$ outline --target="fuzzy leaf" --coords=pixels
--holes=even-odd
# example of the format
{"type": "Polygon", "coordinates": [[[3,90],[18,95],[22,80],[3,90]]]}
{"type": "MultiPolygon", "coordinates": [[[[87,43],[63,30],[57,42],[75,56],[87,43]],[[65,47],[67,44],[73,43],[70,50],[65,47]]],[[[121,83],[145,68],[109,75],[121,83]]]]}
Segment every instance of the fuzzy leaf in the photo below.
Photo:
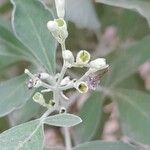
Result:
{"type": "Polygon", "coordinates": [[[63,127],[69,127],[74,126],[82,122],[81,118],[72,114],[59,114],[57,115],[51,116],[47,118],[46,118],[44,122],[46,123],[44,124],[50,124],[48,125],[63,127]]]}
{"type": "Polygon", "coordinates": [[[140,14],[146,18],[150,26],[150,8],[149,10],[150,6],[150,1],[146,0],[96,0],[96,2],[104,3],[105,4],[114,6],[119,7],[121,7],[134,10],[138,11],[140,14]]]}
{"type": "Polygon", "coordinates": [[[150,36],[147,36],[147,37],[136,43],[131,46],[125,50],[121,52],[121,54],[117,56],[117,58],[112,62],[114,63],[110,63],[110,69],[108,75],[108,77],[105,83],[108,87],[114,87],[118,85],[120,83],[125,79],[136,72],[137,71],[139,66],[144,63],[144,62],[150,58],[150,40],[150,36]]]}
{"type": "Polygon", "coordinates": [[[125,134],[134,139],[142,143],[144,143],[150,145],[150,133],[149,129],[150,125],[150,108],[149,110],[150,104],[150,94],[137,90],[129,90],[121,89],[123,90],[119,90],[114,93],[115,96],[114,99],[117,100],[120,117],[123,129],[123,130],[125,133],[125,134]]]}
{"type": "Polygon", "coordinates": [[[137,149],[129,145],[125,144],[121,142],[106,142],[96,141],[92,141],[94,142],[85,143],[81,145],[80,145],[73,149],[74,150],[137,150],[137,149]]]}
{"type": "Polygon", "coordinates": [[[15,78],[5,81],[0,84],[0,96],[1,94],[0,103],[0,117],[4,116],[16,109],[20,107],[31,97],[32,93],[32,91],[28,90],[28,89],[25,84],[26,76],[22,75],[24,76],[19,76],[15,78]]]}
{"type": "Polygon", "coordinates": [[[56,44],[48,30],[46,26],[46,25],[48,21],[53,19],[53,17],[51,13],[40,1],[36,0],[11,0],[14,7],[12,19],[13,29],[17,36],[31,52],[43,68],[44,67],[46,68],[49,73],[53,73],[55,70],[55,56],[56,44]]]}
{"type": "Polygon", "coordinates": [[[35,120],[37,121],[33,121],[26,123],[20,125],[12,128],[8,130],[7,130],[1,134],[0,135],[0,149],[3,150],[29,150],[27,149],[34,150],[42,150],[43,146],[43,138],[44,138],[42,126],[38,128],[36,132],[35,132],[30,140],[26,142],[25,141],[33,132],[36,128],[39,122],[39,121],[35,120]],[[22,147],[19,146],[22,145],[22,147]]]}
{"type": "Polygon", "coordinates": [[[80,143],[92,140],[97,133],[97,131],[100,125],[101,121],[102,110],[103,102],[103,97],[100,92],[96,92],[90,96],[85,103],[82,108],[79,116],[83,119],[83,123],[75,127],[76,135],[76,140],[80,143]]]}
{"type": "Polygon", "coordinates": [[[92,0],[66,0],[66,18],[70,21],[71,21],[76,24],[77,27],[82,28],[95,29],[93,30],[98,29],[99,29],[100,25],[100,23],[96,15],[95,8],[94,10],[94,5],[92,0]]]}

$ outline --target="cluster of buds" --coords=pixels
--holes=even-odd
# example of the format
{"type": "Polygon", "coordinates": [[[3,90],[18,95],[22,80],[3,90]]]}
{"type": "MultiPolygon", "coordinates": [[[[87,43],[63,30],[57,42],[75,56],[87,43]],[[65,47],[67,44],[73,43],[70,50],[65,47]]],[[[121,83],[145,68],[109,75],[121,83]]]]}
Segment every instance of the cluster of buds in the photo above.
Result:
{"type": "Polygon", "coordinates": [[[91,89],[95,89],[97,84],[95,78],[90,78],[90,80],[88,80],[90,75],[93,74],[98,71],[108,68],[108,66],[105,59],[104,58],[100,58],[93,60],[91,60],[91,56],[89,52],[85,50],[83,50],[79,51],[76,57],[76,59],[73,54],[70,50],[67,50],[65,45],[65,41],[68,36],[67,25],[64,19],[65,11],[65,0],[55,0],[56,7],[57,13],[58,18],[48,22],[47,27],[48,29],[61,46],[62,48],[62,56],[64,64],[63,65],[61,72],[57,74],[54,76],[52,76],[47,73],[32,74],[29,70],[26,69],[25,72],[30,78],[28,85],[29,89],[36,88],[40,88],[38,87],[44,88],[39,92],[35,93],[34,97],[33,95],[33,100],[43,106],[48,108],[52,107],[56,105],[60,105],[60,112],[65,112],[65,108],[63,107],[61,102],[62,98],[60,98],[57,100],[54,98],[47,103],[46,102],[44,98],[43,93],[48,92],[53,92],[53,96],[56,91],[59,93],[58,95],[63,97],[64,99],[69,100],[69,98],[65,96],[63,92],[69,89],[74,88],[80,92],[80,93],[84,93],[88,92],[89,88],[91,89]],[[70,75],[65,77],[65,73],[68,68],[73,68],[71,67],[81,68],[86,67],[87,71],[81,78],[77,79],[71,79],[70,75]]]}

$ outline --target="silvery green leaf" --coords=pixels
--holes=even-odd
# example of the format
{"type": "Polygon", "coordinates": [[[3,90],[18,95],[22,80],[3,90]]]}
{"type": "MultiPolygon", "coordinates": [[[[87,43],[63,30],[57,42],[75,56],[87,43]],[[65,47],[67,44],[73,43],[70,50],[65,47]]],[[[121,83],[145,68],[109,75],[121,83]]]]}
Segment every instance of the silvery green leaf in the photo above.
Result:
{"type": "Polygon", "coordinates": [[[86,142],[92,140],[97,134],[97,132],[100,126],[102,117],[102,110],[104,99],[102,93],[98,92],[94,92],[87,100],[81,109],[79,115],[83,120],[83,123],[76,126],[75,129],[76,140],[80,143],[86,142]]]}
{"type": "Polygon", "coordinates": [[[36,150],[42,150],[43,148],[43,138],[44,140],[43,129],[41,125],[38,129],[37,127],[40,121],[36,120],[34,121],[33,121],[16,126],[0,134],[0,149],[3,150],[36,150]],[[31,135],[32,133],[33,135],[29,140],[27,140],[31,135]],[[34,131],[34,134],[33,133],[34,131]]]}
{"type": "Polygon", "coordinates": [[[82,28],[95,29],[93,30],[98,29],[99,29],[100,25],[100,23],[97,17],[94,7],[93,1],[91,0],[66,0],[66,16],[67,20],[68,20],[76,24],[77,27],[82,28]]]}
{"type": "Polygon", "coordinates": [[[0,117],[4,116],[16,109],[17,109],[26,103],[27,100],[30,99],[31,95],[32,95],[32,91],[30,91],[26,86],[26,82],[25,84],[26,78],[26,76],[24,75],[13,78],[9,80],[5,81],[4,81],[0,83],[0,113],[0,117]]]}
{"type": "Polygon", "coordinates": [[[114,93],[114,100],[117,100],[118,108],[120,116],[121,124],[122,124],[122,128],[125,134],[130,137],[144,144],[150,145],[150,129],[149,131],[150,123],[150,94],[143,92],[139,90],[121,89],[116,90],[114,93]]]}
{"type": "Polygon", "coordinates": [[[40,66],[45,67],[49,73],[53,73],[55,70],[55,56],[56,44],[52,36],[49,32],[46,25],[49,20],[53,20],[53,17],[51,13],[46,7],[43,3],[37,0],[11,0],[12,3],[14,8],[12,18],[12,23],[14,31],[17,36],[24,45],[29,49],[32,54],[36,59],[40,65],[40,66]]]}
{"type": "Polygon", "coordinates": [[[111,64],[108,75],[107,76],[107,80],[104,81],[107,81],[103,84],[107,85],[105,86],[114,87],[116,86],[120,83],[125,79],[136,72],[138,70],[139,66],[143,64],[144,62],[150,58],[150,40],[150,36],[148,36],[137,42],[128,47],[127,49],[123,50],[111,64]]]}
{"type": "Polygon", "coordinates": [[[150,1],[148,0],[96,0],[96,2],[104,3],[105,4],[114,6],[119,7],[121,7],[129,9],[135,10],[140,13],[140,14],[146,18],[150,26],[150,1]]]}
{"type": "Polygon", "coordinates": [[[139,150],[135,148],[130,145],[124,144],[126,143],[118,142],[110,142],[96,141],[92,141],[94,142],[85,143],[78,146],[73,149],[74,150],[139,150]]]}
{"type": "Polygon", "coordinates": [[[72,114],[68,114],[64,113],[65,114],[60,114],[52,116],[46,118],[44,122],[46,123],[44,124],[48,124],[54,126],[65,127],[69,127],[74,126],[82,122],[81,118],[72,114]]]}

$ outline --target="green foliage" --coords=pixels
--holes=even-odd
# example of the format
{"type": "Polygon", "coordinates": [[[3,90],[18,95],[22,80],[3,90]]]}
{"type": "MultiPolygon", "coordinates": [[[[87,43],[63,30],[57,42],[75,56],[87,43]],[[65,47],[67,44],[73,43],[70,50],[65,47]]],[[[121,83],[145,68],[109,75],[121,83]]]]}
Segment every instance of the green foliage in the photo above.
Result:
{"type": "Polygon", "coordinates": [[[86,28],[96,30],[99,28],[100,28],[100,22],[99,22],[96,14],[95,11],[93,3],[91,0],[75,0],[77,1],[71,0],[66,0],[66,16],[67,20],[71,21],[71,22],[75,23],[76,26],[80,28],[86,28]],[[82,17],[82,21],[81,23],[81,19],[82,17]]]}
{"type": "Polygon", "coordinates": [[[128,0],[124,1],[118,0],[96,0],[96,2],[98,2],[114,6],[121,7],[129,9],[132,9],[137,11],[143,16],[146,18],[150,26],[150,8],[149,10],[150,6],[150,2],[146,0],[141,1],[137,0],[131,0],[133,1],[128,0]]]}
{"type": "MultiPolygon", "coordinates": [[[[83,123],[75,127],[75,139],[77,143],[84,143],[72,149],[75,150],[139,150],[139,146],[135,147],[131,145],[118,142],[113,143],[109,142],[96,141],[90,142],[91,141],[97,139],[96,135],[103,131],[99,131],[101,126],[103,127],[104,123],[102,118],[104,117],[103,109],[107,98],[113,101],[117,106],[117,107],[122,135],[126,135],[130,138],[134,140],[136,144],[140,143],[150,147],[150,134],[149,130],[150,122],[150,94],[145,92],[143,83],[137,74],[137,71],[140,65],[141,65],[150,58],[150,38],[149,31],[144,20],[135,11],[134,13],[130,10],[135,10],[145,17],[150,25],[150,2],[146,0],[141,1],[137,0],[128,0],[124,1],[118,0],[95,0],[98,2],[114,6],[116,11],[113,15],[111,11],[107,11],[107,14],[100,14],[100,22],[98,22],[92,1],[89,0],[79,1],[68,0],[67,7],[68,20],[74,22],[77,27],[82,27],[90,29],[98,30],[101,22],[104,28],[110,25],[115,25],[119,30],[119,36],[124,35],[130,41],[131,36],[135,40],[142,39],[131,44],[131,42],[127,48],[117,47],[122,50],[121,52],[114,57],[114,59],[108,59],[108,64],[110,64],[110,70],[101,82],[102,87],[97,92],[93,92],[84,104],[79,114],[80,117],[70,114],[61,114],[47,117],[44,121],[45,124],[53,126],[64,127],[70,127],[80,123],[83,118],[83,123]],[[117,7],[125,8],[126,9],[122,14],[119,8],[116,12],[117,7]],[[140,39],[136,37],[140,35],[140,39]],[[81,12],[84,8],[84,13],[81,12]],[[131,35],[134,31],[134,36],[131,35]]],[[[55,73],[56,67],[55,61],[56,51],[56,44],[46,27],[46,23],[53,18],[52,12],[41,2],[37,0],[11,0],[14,8],[12,16],[12,22],[13,30],[4,20],[0,18],[0,65],[1,73],[9,66],[11,66],[20,61],[26,61],[31,63],[37,69],[45,70],[51,74],[55,73]]],[[[44,109],[31,101],[31,98],[33,91],[28,90],[25,85],[27,76],[21,75],[20,76],[4,81],[0,85],[0,117],[5,116],[15,110],[11,117],[18,117],[13,124],[17,124],[25,122],[38,117],[44,109]]],[[[0,149],[5,150],[9,150],[20,149],[24,150],[28,149],[33,150],[42,150],[44,137],[43,132],[43,125],[40,124],[40,120],[38,119],[12,128],[0,134],[0,149]],[[33,136],[29,138],[32,134],[33,136]]],[[[77,36],[78,40],[82,42],[80,34],[84,32],[79,32],[77,36]]],[[[5,6],[0,7],[0,13],[6,10],[5,6]]],[[[70,43],[75,45],[79,48],[73,40],[72,38],[70,43]]],[[[44,150],[57,150],[54,148],[44,150]]],[[[72,32],[76,29],[72,26],[72,32]]],[[[10,7],[10,3],[5,4],[10,7]]],[[[3,118],[0,122],[4,120],[8,118],[3,118]]],[[[106,7],[105,9],[110,9],[110,7],[106,7]]],[[[98,15],[100,12],[98,9],[98,15]]]]}
{"type": "Polygon", "coordinates": [[[17,36],[28,48],[33,56],[35,57],[37,61],[42,67],[46,67],[47,71],[51,73],[55,72],[54,66],[55,68],[55,52],[56,46],[55,42],[52,37],[48,31],[46,27],[47,22],[51,19],[53,19],[53,17],[51,13],[46,7],[42,5],[42,3],[36,0],[31,0],[33,1],[27,0],[12,0],[13,6],[14,4],[13,21],[13,29],[17,36]]]}
{"type": "MultiPolygon", "coordinates": [[[[137,149],[133,147],[128,145],[121,142],[107,142],[93,141],[95,142],[90,142],[82,144],[72,149],[75,150],[92,150],[94,147],[94,150],[137,150],[137,149]]],[[[57,149],[54,148],[50,149],[43,149],[46,150],[64,150],[62,149],[57,149]]]]}
{"type": "Polygon", "coordinates": [[[17,108],[21,107],[22,105],[26,103],[27,100],[29,100],[32,94],[32,92],[25,87],[26,76],[24,75],[22,76],[16,77],[15,79],[11,79],[1,83],[0,86],[0,94],[2,97],[0,100],[0,115],[1,117],[6,115],[11,112],[17,108]]]}
{"type": "MultiPolygon", "coordinates": [[[[21,149],[24,150],[28,149],[35,150],[35,149],[39,150],[43,149],[43,142],[44,138],[43,133],[43,126],[40,121],[42,120],[33,120],[35,121],[28,122],[15,127],[8,130],[4,132],[0,135],[0,149],[8,150],[13,149],[17,150],[21,149]]],[[[74,115],[68,114],[58,114],[60,115],[56,115],[48,117],[45,119],[45,123],[51,125],[55,126],[59,126],[68,127],[73,126],[80,123],[81,121],[82,120],[78,117],[74,115]]]]}
{"type": "Polygon", "coordinates": [[[46,118],[44,122],[46,124],[52,125],[54,126],[65,127],[69,127],[74,126],[82,122],[81,118],[77,116],[70,114],[60,114],[52,116],[46,118]]]}
{"type": "Polygon", "coordinates": [[[95,92],[97,93],[92,94],[87,100],[82,108],[81,112],[80,110],[80,115],[79,115],[83,120],[82,124],[81,124],[77,126],[75,132],[76,130],[76,137],[77,141],[83,143],[81,142],[89,141],[94,138],[97,133],[97,128],[99,128],[101,121],[102,112],[103,102],[103,97],[100,92],[95,92]],[[97,116],[99,117],[94,117],[97,116]]]}
{"type": "Polygon", "coordinates": [[[38,121],[32,121],[27,123],[26,123],[15,127],[8,130],[4,132],[0,135],[0,149],[7,150],[12,150],[10,149],[16,150],[20,148],[21,150],[25,150],[29,149],[31,150],[35,150],[35,146],[36,148],[36,150],[41,150],[43,146],[43,140],[44,136],[43,134],[42,127],[39,127],[36,132],[31,139],[30,138],[28,143],[26,140],[33,132],[36,128],[38,124],[38,121]],[[23,143],[23,147],[22,145],[23,143]]]}
{"type": "Polygon", "coordinates": [[[114,94],[114,100],[116,100],[117,101],[120,114],[120,117],[123,128],[123,130],[125,133],[125,134],[134,139],[148,145],[150,144],[150,134],[149,130],[150,120],[150,108],[149,110],[150,102],[150,94],[148,94],[144,92],[137,90],[133,90],[123,89],[121,90],[116,90],[116,92],[114,94]]]}
{"type": "Polygon", "coordinates": [[[147,37],[143,39],[139,42],[134,44],[127,49],[122,52],[118,57],[118,58],[111,63],[111,69],[108,76],[106,85],[108,85],[112,87],[116,86],[118,84],[126,78],[128,77],[137,71],[138,67],[142,64],[147,60],[148,60],[150,56],[150,52],[149,50],[150,46],[149,39],[150,41],[150,36],[147,37]]]}
{"type": "Polygon", "coordinates": [[[109,142],[104,142],[94,141],[96,142],[91,142],[80,145],[73,149],[76,150],[89,150],[93,149],[94,146],[94,150],[112,150],[110,149],[115,150],[135,150],[137,149],[133,147],[123,143],[119,142],[114,143],[112,142],[113,143],[109,142]]]}

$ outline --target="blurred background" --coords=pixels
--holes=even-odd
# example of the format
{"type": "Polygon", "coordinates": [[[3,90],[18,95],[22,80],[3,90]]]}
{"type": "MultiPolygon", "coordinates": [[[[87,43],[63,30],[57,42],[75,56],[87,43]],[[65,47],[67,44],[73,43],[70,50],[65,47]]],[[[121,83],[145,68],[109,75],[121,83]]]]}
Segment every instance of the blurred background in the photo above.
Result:
{"type": "MultiPolygon", "coordinates": [[[[150,34],[149,26],[145,18],[135,11],[130,10],[112,6],[106,5],[99,3],[95,3],[94,0],[67,0],[66,7],[66,18],[68,22],[69,37],[67,40],[67,49],[71,49],[76,56],[78,51],[83,49],[88,50],[91,54],[93,59],[99,57],[103,57],[107,58],[110,68],[113,61],[119,57],[120,53],[124,53],[124,50],[141,40],[145,37],[150,34]]],[[[98,107],[102,113],[102,118],[100,115],[100,123],[97,122],[97,125],[94,130],[97,134],[90,133],[92,137],[87,138],[94,139],[100,139],[108,141],[125,140],[125,142],[129,138],[122,134],[119,120],[118,111],[115,103],[112,102],[108,96],[108,100],[104,104],[103,102],[103,107],[99,106],[98,107]]],[[[0,133],[7,129],[18,124],[22,123],[35,118],[38,118],[45,110],[36,104],[29,100],[23,107],[0,119],[0,133]]],[[[141,65],[136,72],[135,72],[121,84],[121,87],[126,88],[131,87],[134,89],[138,89],[149,93],[150,89],[150,61],[147,61],[141,65]]],[[[25,67],[31,65],[27,62],[3,56],[4,57],[0,57],[0,80],[3,81],[11,78],[22,73],[25,67]]],[[[93,103],[86,103],[90,95],[90,93],[83,95],[78,95],[77,93],[71,94],[68,93],[69,96],[72,95],[73,102],[70,107],[70,112],[80,114],[85,115],[81,113],[89,113],[89,107],[93,107],[93,103]]],[[[45,127],[45,144],[47,147],[52,146],[63,146],[64,142],[62,136],[61,129],[53,127],[45,127]]],[[[11,22],[11,18],[12,6],[9,0],[0,0],[0,20],[1,24],[6,24],[6,26],[10,26],[11,22]]],[[[61,54],[58,46],[57,57],[57,71],[59,71],[61,67],[61,54]]],[[[72,76],[77,77],[85,70],[81,69],[82,70],[69,70],[69,72],[72,76]]],[[[56,16],[54,2],[50,0],[43,1],[52,9],[56,16]]],[[[96,112],[93,111],[97,108],[93,108],[88,121],[90,122],[94,121],[91,119],[96,112]]],[[[71,128],[72,138],[73,139],[79,138],[74,135],[75,130],[71,128]]],[[[86,134],[81,141],[75,139],[74,141],[84,142],[87,136],[86,134]]],[[[88,129],[88,125],[84,125],[83,130],[88,129]]],[[[0,45],[0,52],[3,47],[4,46],[0,45]]],[[[129,59],[133,59],[130,56],[129,59]]],[[[124,65],[126,65],[127,59],[124,65]]],[[[109,72],[105,75],[109,74],[109,72]]],[[[91,125],[89,122],[89,126],[91,125]]]]}

